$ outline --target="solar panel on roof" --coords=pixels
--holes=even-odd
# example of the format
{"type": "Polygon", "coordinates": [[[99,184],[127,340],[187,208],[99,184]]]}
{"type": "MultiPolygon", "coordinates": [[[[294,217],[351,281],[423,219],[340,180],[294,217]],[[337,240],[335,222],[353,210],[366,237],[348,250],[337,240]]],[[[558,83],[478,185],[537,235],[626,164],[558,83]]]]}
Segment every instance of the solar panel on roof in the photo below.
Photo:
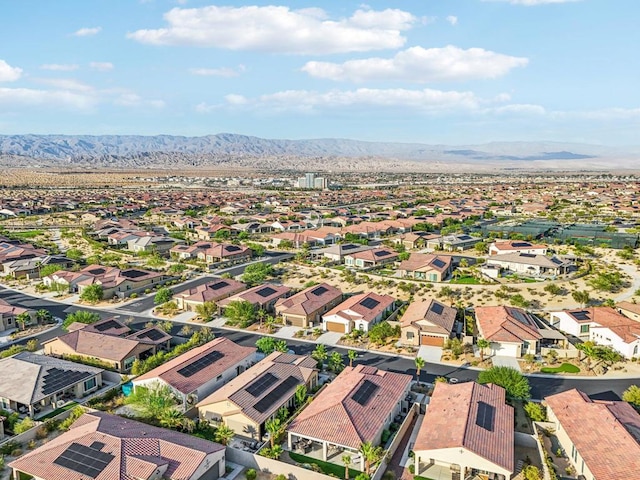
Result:
{"type": "Polygon", "coordinates": [[[317,296],[319,296],[327,292],[328,290],[327,288],[323,286],[318,286],[320,287],[315,288],[311,293],[317,296]]]}
{"type": "Polygon", "coordinates": [[[233,245],[229,245],[225,247],[225,250],[229,252],[233,252],[240,251],[241,249],[240,247],[233,245]]]}
{"type": "Polygon", "coordinates": [[[127,278],[129,278],[133,279],[141,277],[147,275],[147,272],[142,271],[138,270],[123,270],[125,271],[121,271],[121,275],[127,278]]]}
{"type": "Polygon", "coordinates": [[[482,428],[489,431],[493,431],[494,427],[495,417],[495,407],[484,402],[480,401],[478,404],[478,409],[475,423],[482,428]]]}
{"type": "Polygon", "coordinates": [[[430,310],[436,314],[439,315],[443,313],[444,307],[442,304],[433,302],[431,306],[430,310]]]}
{"type": "Polygon", "coordinates": [[[90,270],[87,272],[92,275],[100,275],[105,273],[107,271],[103,268],[98,268],[90,270]]]}
{"type": "Polygon", "coordinates": [[[372,398],[374,394],[379,388],[379,386],[372,382],[368,380],[364,380],[356,392],[351,396],[352,400],[353,400],[362,406],[365,406],[372,398]]]}
{"type": "Polygon", "coordinates": [[[460,240],[468,240],[472,239],[472,237],[468,235],[462,235],[457,238],[460,240]]]}
{"type": "MultiPolygon", "coordinates": [[[[107,466],[116,456],[106,452],[103,452],[99,449],[85,446],[74,442],[68,446],[64,452],[52,462],[56,464],[74,471],[82,475],[86,475],[92,478],[98,477],[107,466]]],[[[101,442],[94,442],[94,444],[101,442]]]]}
{"type": "Polygon", "coordinates": [[[211,365],[220,359],[225,355],[217,351],[213,351],[198,359],[186,366],[178,370],[177,373],[187,378],[193,376],[194,374],[211,365]]]}
{"type": "Polygon", "coordinates": [[[379,305],[380,303],[379,301],[369,297],[361,301],[359,304],[368,309],[372,309],[379,305]]]}
{"type": "Polygon", "coordinates": [[[257,293],[256,294],[264,298],[268,297],[276,293],[276,290],[270,287],[265,287],[255,292],[257,293]]]}
{"type": "Polygon", "coordinates": [[[280,400],[293,388],[299,384],[299,380],[295,376],[290,376],[276,387],[258,402],[254,405],[254,409],[260,413],[264,413],[280,400]]]}
{"type": "Polygon", "coordinates": [[[520,253],[521,258],[522,257],[531,258],[535,258],[536,256],[535,254],[525,253],[520,253]]]}
{"type": "Polygon", "coordinates": [[[346,244],[348,245],[343,245],[342,248],[343,251],[351,250],[359,247],[357,246],[359,245],[351,244],[346,244]]]}
{"type": "Polygon", "coordinates": [[[530,243],[526,242],[516,242],[512,243],[512,246],[517,248],[530,247],[531,245],[530,243]]]}
{"type": "Polygon", "coordinates": [[[580,310],[582,311],[571,312],[572,316],[577,320],[586,320],[590,319],[590,317],[589,312],[585,310],[580,310]]]}
{"type": "Polygon", "coordinates": [[[223,280],[209,285],[208,288],[212,290],[218,290],[225,287],[229,285],[229,283],[223,280]]]}
{"type": "Polygon", "coordinates": [[[267,373],[255,381],[245,389],[248,393],[255,397],[257,397],[262,393],[275,384],[279,379],[270,373],[267,373]]]}
{"type": "Polygon", "coordinates": [[[390,254],[389,251],[385,250],[380,250],[382,251],[378,251],[374,252],[374,255],[378,257],[385,256],[390,254]]]}
{"type": "Polygon", "coordinates": [[[121,327],[121,325],[117,323],[117,322],[113,320],[110,320],[103,323],[98,324],[93,326],[94,329],[100,332],[103,332],[110,329],[117,329],[121,327]]]}
{"type": "Polygon", "coordinates": [[[445,262],[439,259],[434,259],[432,263],[437,267],[440,268],[444,267],[446,264],[445,262]]]}
{"type": "Polygon", "coordinates": [[[139,335],[138,334],[138,338],[146,338],[152,341],[156,341],[166,336],[166,334],[156,329],[152,329],[145,332],[139,335]]]}
{"type": "Polygon", "coordinates": [[[64,389],[65,388],[75,384],[84,379],[93,375],[92,373],[84,371],[80,371],[64,370],[56,368],[51,368],[43,378],[43,383],[42,392],[44,395],[48,395],[64,389]]]}

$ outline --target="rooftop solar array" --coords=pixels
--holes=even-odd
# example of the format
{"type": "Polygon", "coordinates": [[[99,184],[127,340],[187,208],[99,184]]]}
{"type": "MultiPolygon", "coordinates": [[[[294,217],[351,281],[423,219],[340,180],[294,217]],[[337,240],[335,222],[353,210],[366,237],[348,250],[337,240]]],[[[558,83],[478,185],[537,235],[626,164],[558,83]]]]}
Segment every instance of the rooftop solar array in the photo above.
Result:
{"type": "Polygon", "coordinates": [[[444,307],[442,304],[433,302],[432,303],[430,310],[436,314],[439,315],[443,313],[444,307]]]}
{"type": "Polygon", "coordinates": [[[371,310],[372,309],[378,306],[380,303],[379,301],[369,297],[361,301],[360,304],[361,305],[366,308],[371,310]]]}
{"type": "Polygon", "coordinates": [[[280,401],[285,394],[294,387],[298,385],[299,381],[296,377],[290,376],[254,405],[255,410],[261,413],[268,411],[276,402],[280,401]]]}
{"type": "Polygon", "coordinates": [[[351,398],[356,402],[362,406],[364,406],[370,401],[374,394],[379,388],[379,386],[369,380],[365,380],[360,386],[357,391],[353,394],[351,398]]]}
{"type": "Polygon", "coordinates": [[[516,242],[512,243],[512,246],[518,248],[530,247],[531,245],[530,243],[526,242],[516,242]]]}
{"type": "Polygon", "coordinates": [[[117,322],[113,320],[110,320],[103,323],[98,324],[93,327],[96,331],[103,332],[107,330],[121,328],[121,325],[117,322]]]}
{"type": "Polygon", "coordinates": [[[208,288],[212,290],[218,290],[225,287],[229,285],[229,283],[223,280],[209,285],[208,288]]]}
{"type": "Polygon", "coordinates": [[[437,267],[440,268],[444,267],[446,264],[445,262],[441,260],[436,258],[437,259],[434,259],[432,263],[437,267]]]}
{"type": "Polygon", "coordinates": [[[257,398],[262,393],[275,384],[279,379],[270,373],[267,373],[255,381],[245,389],[248,393],[257,398]]]}
{"type": "Polygon", "coordinates": [[[265,287],[255,292],[257,293],[256,294],[264,298],[268,297],[276,293],[276,290],[270,287],[265,287]]]}
{"type": "Polygon", "coordinates": [[[229,252],[236,252],[241,250],[241,248],[237,246],[233,245],[229,245],[225,247],[225,250],[229,252]]]}
{"type": "Polygon", "coordinates": [[[550,260],[555,264],[557,265],[561,265],[563,262],[563,261],[556,257],[552,257],[550,260]]]}
{"type": "Polygon", "coordinates": [[[385,250],[380,250],[382,251],[378,251],[374,252],[374,254],[376,257],[380,257],[385,256],[390,254],[389,251],[385,250]]]}
{"type": "Polygon", "coordinates": [[[458,237],[458,240],[469,240],[473,238],[474,237],[472,237],[468,235],[462,235],[458,237]]]}
{"type": "Polygon", "coordinates": [[[489,431],[493,431],[494,427],[495,417],[495,407],[484,402],[480,401],[478,404],[478,408],[476,420],[476,424],[482,428],[489,431]]]}
{"type": "Polygon", "coordinates": [[[146,338],[152,341],[156,341],[166,336],[166,334],[156,329],[151,329],[137,336],[139,338],[146,338]]]}
{"type": "Polygon", "coordinates": [[[327,292],[329,290],[325,287],[321,286],[318,287],[311,291],[311,293],[317,296],[320,296],[327,292]]]}
{"type": "Polygon", "coordinates": [[[103,268],[94,268],[96,269],[89,270],[88,273],[92,275],[100,275],[105,273],[107,271],[103,268]]]}
{"type": "MultiPolygon", "coordinates": [[[[60,456],[55,459],[53,463],[74,471],[82,475],[86,475],[92,478],[98,477],[107,466],[116,456],[109,453],[103,452],[98,449],[85,446],[74,442],[70,445],[67,448],[60,456]]],[[[94,442],[94,445],[100,442],[94,442]]]]}
{"type": "Polygon", "coordinates": [[[220,359],[225,355],[217,351],[213,351],[200,358],[186,366],[178,370],[177,373],[187,378],[193,376],[194,374],[211,365],[220,359]]]}
{"type": "Polygon", "coordinates": [[[94,374],[84,371],[76,371],[64,370],[56,368],[51,368],[43,379],[44,384],[43,385],[42,392],[45,396],[59,391],[67,387],[75,384],[84,379],[93,375],[94,374]]]}
{"type": "Polygon", "coordinates": [[[590,318],[589,311],[585,310],[581,310],[581,311],[572,312],[571,315],[577,320],[589,320],[590,318]]]}
{"type": "Polygon", "coordinates": [[[531,258],[535,258],[536,256],[535,254],[523,253],[521,253],[520,256],[522,257],[531,258]]]}
{"type": "Polygon", "coordinates": [[[121,272],[121,275],[127,278],[131,278],[133,279],[141,277],[147,275],[147,274],[148,273],[143,271],[130,269],[131,270],[125,270],[121,272]]]}
{"type": "Polygon", "coordinates": [[[345,244],[347,245],[342,245],[342,250],[345,251],[354,249],[358,248],[358,245],[352,244],[345,244]]]}

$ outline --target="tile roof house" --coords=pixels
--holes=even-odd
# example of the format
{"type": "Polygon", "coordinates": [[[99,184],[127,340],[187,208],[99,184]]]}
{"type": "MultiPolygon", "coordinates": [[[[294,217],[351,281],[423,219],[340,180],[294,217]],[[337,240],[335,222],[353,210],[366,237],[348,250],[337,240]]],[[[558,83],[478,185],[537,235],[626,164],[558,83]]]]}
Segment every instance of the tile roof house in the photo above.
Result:
{"type": "Polygon", "coordinates": [[[436,250],[453,251],[463,251],[474,247],[476,243],[478,243],[483,240],[478,237],[473,237],[466,234],[455,235],[457,234],[451,234],[428,239],[427,242],[427,248],[431,248],[436,250]]]}
{"type": "Polygon", "coordinates": [[[506,253],[489,257],[485,263],[489,266],[494,266],[504,270],[530,276],[553,275],[562,275],[567,273],[572,263],[554,256],[550,257],[544,255],[524,253],[519,253],[506,253]]]}
{"type": "Polygon", "coordinates": [[[437,383],[413,447],[416,474],[425,477],[432,477],[429,470],[436,470],[443,467],[452,472],[459,472],[460,478],[467,478],[476,474],[493,474],[494,478],[502,480],[509,479],[514,471],[514,408],[505,403],[506,396],[504,388],[491,384],[483,385],[473,382],[457,384],[437,383]]]}
{"type": "Polygon", "coordinates": [[[640,470],[640,416],[628,403],[620,401],[593,401],[583,392],[573,389],[545,398],[549,421],[555,424],[555,433],[566,455],[578,474],[589,480],[610,480],[638,478],[640,470]]]}
{"type": "Polygon", "coordinates": [[[424,300],[411,302],[400,319],[401,333],[400,342],[406,345],[417,346],[423,345],[438,346],[444,346],[445,342],[453,336],[457,312],[456,309],[434,299],[424,299],[424,300]]]}
{"type": "Polygon", "coordinates": [[[91,392],[98,390],[102,385],[102,369],[55,358],[28,352],[22,352],[10,357],[0,359],[0,370],[2,374],[2,380],[0,384],[0,408],[26,413],[32,417],[49,412],[73,399],[80,398],[91,392]]]}
{"type": "Polygon", "coordinates": [[[373,249],[352,253],[344,256],[344,262],[346,266],[359,268],[363,269],[370,268],[394,262],[398,259],[398,253],[391,249],[387,248],[373,248],[373,249]]]}
{"type": "Polygon", "coordinates": [[[173,298],[179,308],[188,311],[195,311],[196,306],[201,305],[206,302],[212,302],[216,303],[221,300],[243,291],[247,288],[244,283],[231,279],[217,279],[211,282],[187,289],[174,294],[173,298]]]}
{"type": "Polygon", "coordinates": [[[411,253],[407,260],[402,261],[398,267],[398,271],[403,277],[407,277],[434,282],[441,282],[447,278],[453,270],[453,264],[451,256],[417,253],[411,253]]]}
{"type": "Polygon", "coordinates": [[[282,316],[284,325],[290,325],[307,328],[320,325],[322,321],[322,315],[342,301],[342,291],[326,283],[322,283],[305,289],[291,297],[279,299],[275,304],[275,310],[276,314],[282,316]]]}
{"type": "Polygon", "coordinates": [[[311,250],[310,254],[312,259],[319,260],[325,259],[337,263],[342,263],[345,256],[349,254],[372,249],[375,248],[370,246],[351,243],[344,243],[340,244],[336,244],[325,248],[311,250]]]}
{"type": "Polygon", "coordinates": [[[292,289],[284,285],[268,284],[263,284],[251,288],[221,300],[217,304],[221,311],[230,303],[236,301],[248,301],[258,308],[272,313],[275,304],[278,299],[285,298],[289,296],[292,289]]]}
{"type": "Polygon", "coordinates": [[[371,292],[354,295],[348,298],[323,315],[322,320],[323,331],[333,331],[341,333],[349,333],[354,329],[366,332],[375,324],[383,320],[390,313],[395,309],[395,298],[388,295],[381,295],[371,292]]]}
{"type": "Polygon", "coordinates": [[[8,330],[17,328],[18,326],[16,323],[16,316],[28,312],[28,310],[20,307],[10,305],[9,303],[2,299],[0,299],[0,332],[8,330]]]}
{"type": "Polygon", "coordinates": [[[213,242],[207,247],[201,248],[196,257],[208,264],[211,264],[226,261],[248,259],[252,257],[253,251],[247,246],[213,242]]]}
{"type": "Polygon", "coordinates": [[[217,424],[223,423],[235,431],[237,435],[260,440],[265,432],[264,423],[275,415],[281,407],[293,405],[296,388],[300,385],[305,385],[309,391],[317,385],[318,373],[315,360],[310,357],[278,352],[274,352],[202,400],[197,404],[199,419],[217,424]]]}
{"type": "Polygon", "coordinates": [[[407,410],[409,406],[405,400],[410,388],[412,377],[408,375],[381,370],[371,366],[359,365],[355,367],[347,367],[315,397],[313,401],[294,419],[287,429],[289,450],[300,450],[303,454],[310,450],[318,450],[323,461],[330,461],[333,456],[339,460],[344,452],[352,455],[354,464],[360,464],[360,470],[364,470],[364,459],[358,454],[361,443],[370,442],[374,445],[380,445],[382,432],[390,426],[396,416],[407,410]]]}
{"type": "Polygon", "coordinates": [[[539,351],[540,343],[543,337],[534,318],[527,312],[520,308],[503,306],[479,306],[475,308],[476,322],[479,332],[479,336],[484,338],[491,343],[490,349],[493,355],[520,357],[526,354],[535,354],[539,351]]]}
{"type": "Polygon", "coordinates": [[[169,386],[182,402],[183,409],[186,410],[238,375],[245,371],[255,362],[257,348],[241,346],[225,338],[220,337],[187,352],[133,379],[133,387],[143,386],[147,388],[160,384],[169,386]]]}
{"type": "Polygon", "coordinates": [[[627,317],[636,321],[640,322],[640,304],[638,304],[626,301],[618,302],[615,307],[617,311],[618,311],[627,317]]]}
{"type": "Polygon", "coordinates": [[[600,345],[609,346],[626,358],[637,356],[640,351],[640,322],[627,317],[611,307],[591,307],[584,309],[550,312],[550,320],[552,324],[561,330],[584,340],[588,340],[600,345]]]}
{"type": "Polygon", "coordinates": [[[489,256],[513,253],[523,253],[537,255],[546,255],[548,246],[540,244],[533,244],[527,241],[515,240],[511,240],[507,241],[499,241],[491,243],[489,247],[489,256]]]}
{"type": "Polygon", "coordinates": [[[155,480],[160,478],[170,480],[202,480],[217,479],[225,474],[225,446],[179,432],[152,426],[106,413],[96,411],[82,415],[68,431],[10,463],[16,477],[20,472],[41,480],[132,480],[155,480]]]}

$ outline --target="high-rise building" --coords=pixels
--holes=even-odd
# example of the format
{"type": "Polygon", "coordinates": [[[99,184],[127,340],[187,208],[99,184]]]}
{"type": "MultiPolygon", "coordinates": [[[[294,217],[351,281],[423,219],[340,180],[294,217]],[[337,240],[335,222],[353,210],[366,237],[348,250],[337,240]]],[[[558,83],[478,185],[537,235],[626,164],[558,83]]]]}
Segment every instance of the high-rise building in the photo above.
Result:
{"type": "Polygon", "coordinates": [[[311,189],[315,188],[315,173],[307,173],[305,174],[306,182],[306,187],[307,189],[311,189]]]}
{"type": "Polygon", "coordinates": [[[327,189],[329,185],[328,179],[324,177],[316,177],[316,173],[305,173],[305,177],[299,177],[296,184],[298,188],[305,189],[327,189]]]}

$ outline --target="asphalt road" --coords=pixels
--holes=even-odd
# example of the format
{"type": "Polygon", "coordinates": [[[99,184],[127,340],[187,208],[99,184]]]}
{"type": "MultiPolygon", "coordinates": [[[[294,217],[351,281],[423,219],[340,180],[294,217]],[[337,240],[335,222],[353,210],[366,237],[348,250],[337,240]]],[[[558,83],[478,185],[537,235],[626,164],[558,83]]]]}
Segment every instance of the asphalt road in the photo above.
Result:
{"type": "MultiPolygon", "coordinates": [[[[530,375],[531,392],[534,399],[538,399],[573,388],[577,388],[593,397],[603,399],[614,399],[620,397],[623,391],[633,384],[640,385],[640,378],[588,378],[545,377],[530,375]]],[[[134,330],[140,329],[152,318],[141,315],[121,313],[116,310],[112,312],[68,305],[27,295],[23,293],[0,287],[0,297],[13,305],[36,310],[43,308],[49,310],[54,316],[63,318],[69,313],[82,309],[96,312],[103,318],[121,315],[123,319],[129,317],[133,319],[131,326],[134,330]]],[[[410,359],[368,351],[359,353],[355,363],[368,365],[391,371],[410,374],[415,377],[416,373],[415,362],[410,359]]],[[[422,370],[420,378],[421,382],[432,382],[439,376],[456,379],[460,382],[475,380],[479,371],[446,365],[427,363],[422,370]]],[[[241,345],[254,346],[256,341],[261,335],[246,331],[211,328],[217,336],[224,336],[241,345]]],[[[310,354],[315,347],[314,343],[291,340],[287,340],[290,349],[299,354],[310,354]]],[[[37,337],[42,341],[61,335],[62,330],[58,328],[37,337]]],[[[328,352],[337,351],[343,355],[345,364],[349,363],[346,356],[348,349],[340,347],[327,347],[328,352]]],[[[177,324],[171,333],[176,335],[183,324],[177,324]]],[[[193,324],[194,329],[201,328],[193,324]]]]}

